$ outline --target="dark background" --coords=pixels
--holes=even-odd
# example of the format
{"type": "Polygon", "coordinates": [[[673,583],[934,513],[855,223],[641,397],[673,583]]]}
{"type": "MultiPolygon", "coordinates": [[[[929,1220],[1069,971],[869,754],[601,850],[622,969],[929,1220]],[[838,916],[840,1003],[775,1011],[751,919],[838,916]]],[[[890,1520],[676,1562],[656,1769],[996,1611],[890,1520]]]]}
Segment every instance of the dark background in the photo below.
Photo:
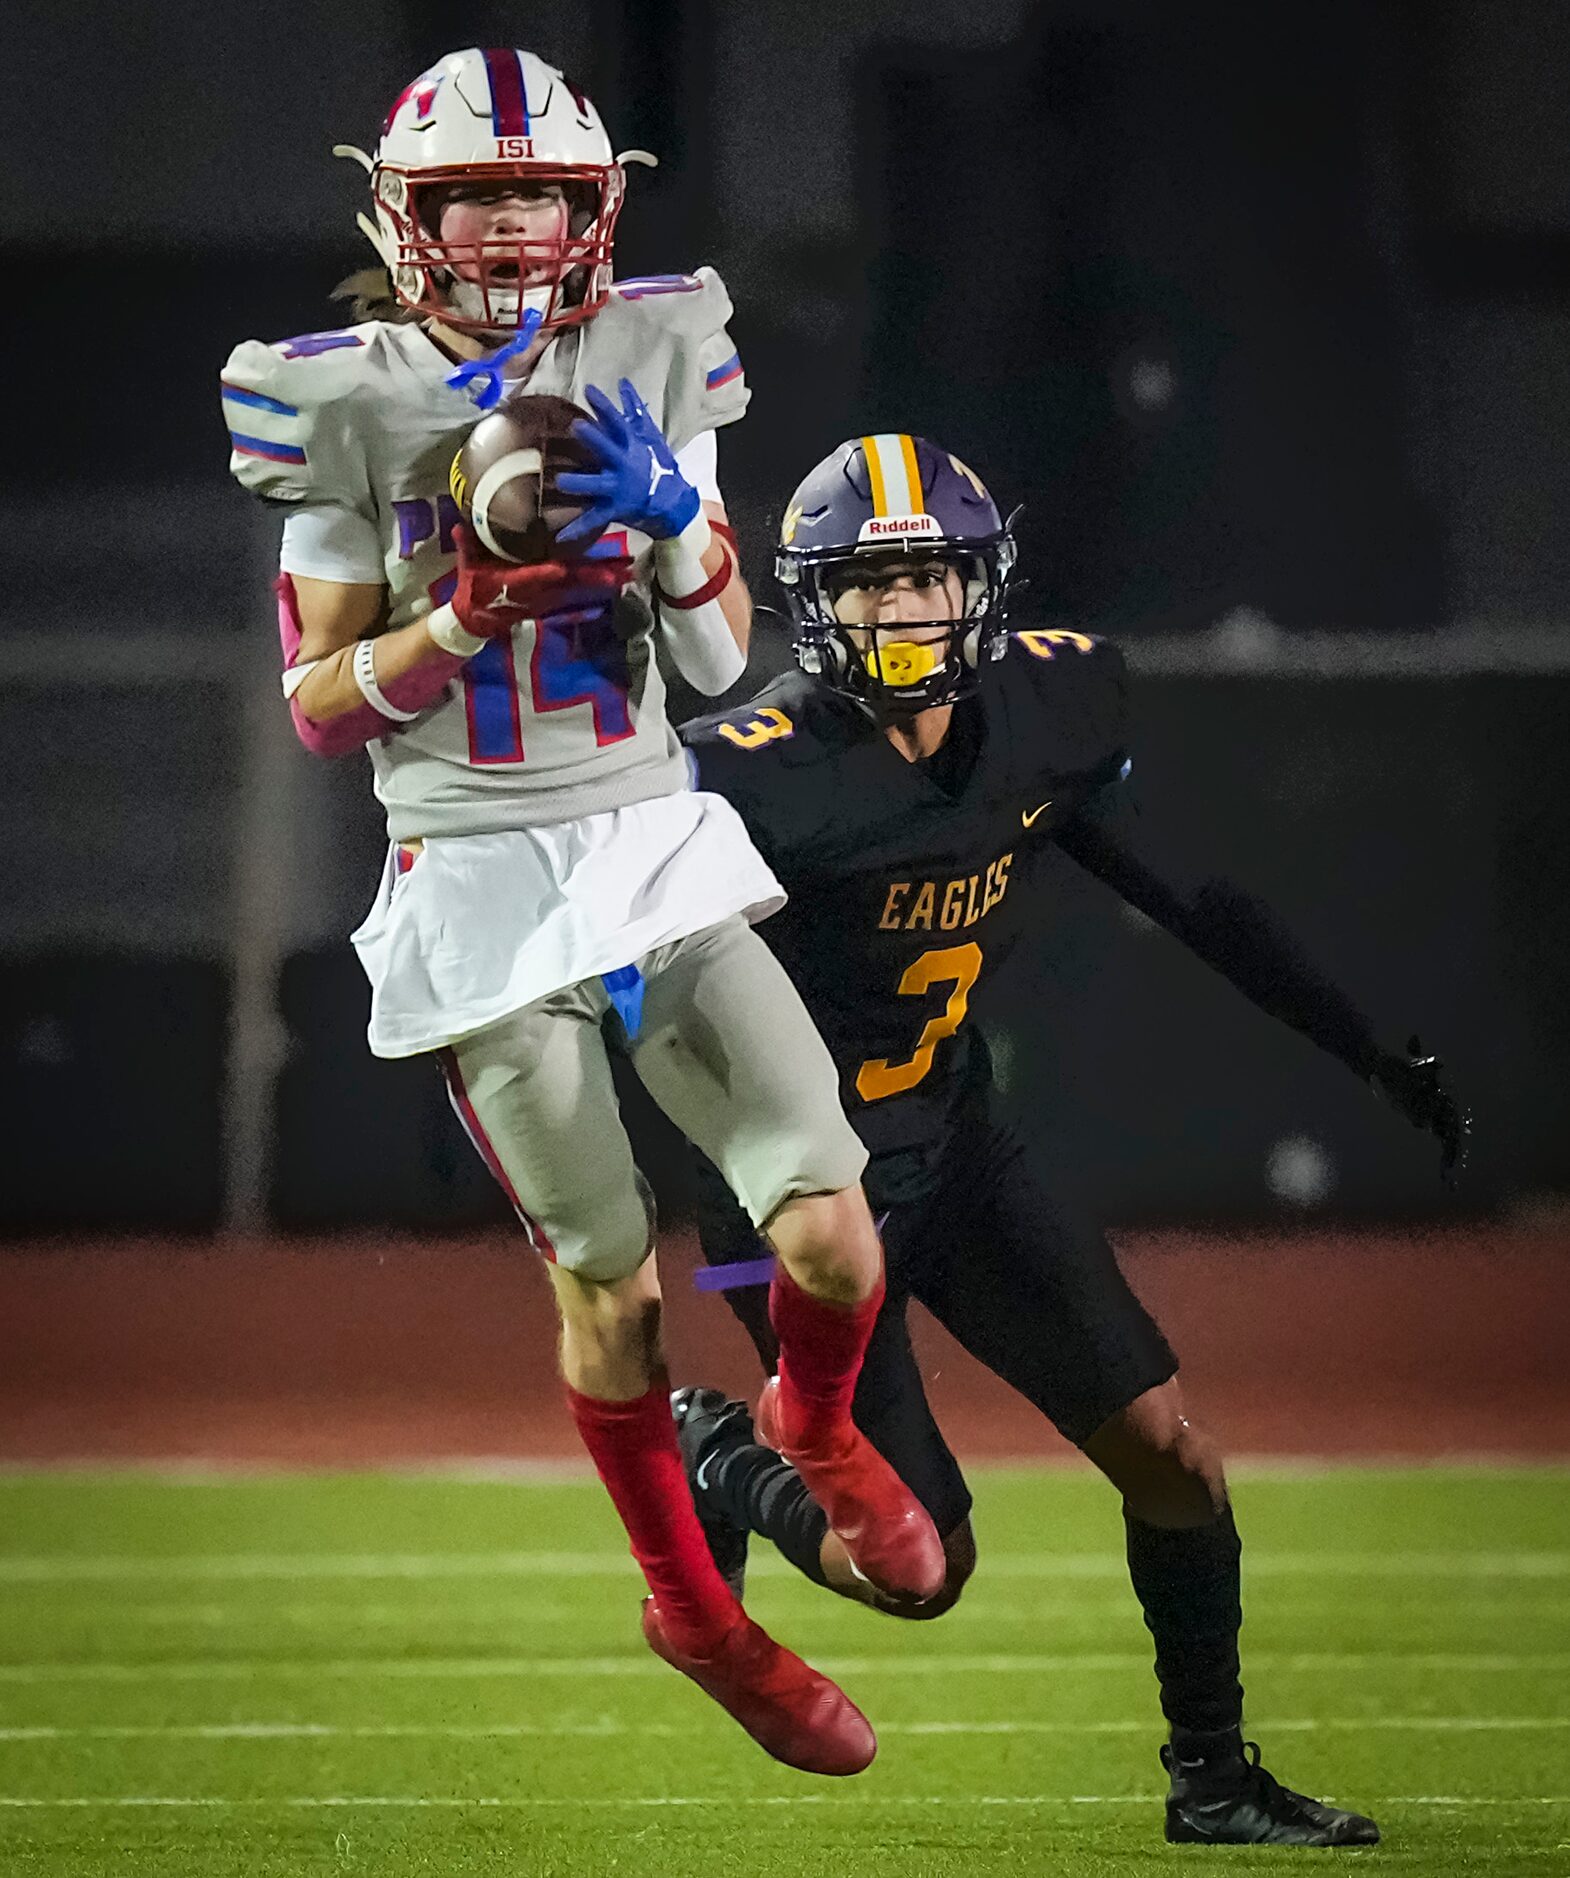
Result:
{"type": "MultiPolygon", "coordinates": [[[[329,157],[334,140],[371,144],[388,102],[415,71],[453,45],[526,39],[596,96],[618,147],[650,147],[663,167],[634,175],[617,254],[623,274],[717,265],[730,287],[754,404],[722,444],[721,472],[758,599],[767,601],[770,532],[798,476],[844,436],[885,427],[936,435],[978,468],[1006,506],[1021,500],[1028,620],[1117,633],[1141,677],[1137,757],[1147,806],[1278,907],[1398,1043],[1414,1027],[1451,1057],[1478,1114],[1478,1155],[1460,1217],[1551,1213],[1570,1187],[1562,1064],[1570,1042],[1561,924],[1570,886],[1570,550],[1563,522],[1570,444],[1570,11],[1548,0],[1182,8],[1155,4],[592,4],[557,10],[398,4],[217,12],[179,0],[134,18],[58,11],[10,27],[12,69],[73,122],[70,142],[36,140],[20,110],[0,132],[12,449],[0,453],[9,560],[0,658],[0,784],[12,850],[0,896],[0,1109],[9,1116],[0,1227],[13,1232],[258,1223],[234,1188],[237,1022],[272,1040],[263,1213],[285,1227],[472,1224],[498,1212],[424,1065],[374,1063],[364,1049],[365,985],[343,939],[372,894],[381,838],[361,759],[325,771],[276,741],[267,520],[227,485],[214,379],[232,343],[337,324],[327,293],[361,259],[359,170],[329,157]]],[[[1427,1218],[1446,1210],[1429,1150],[1347,1079],[1100,895],[1072,887],[1014,983],[1031,1015],[1006,1044],[1009,1084],[1117,1221],[1427,1218]]],[[[652,1171],[677,1204],[669,1141],[642,1119],[652,1171]]],[[[755,671],[782,663],[781,635],[760,621],[755,671]]]]}

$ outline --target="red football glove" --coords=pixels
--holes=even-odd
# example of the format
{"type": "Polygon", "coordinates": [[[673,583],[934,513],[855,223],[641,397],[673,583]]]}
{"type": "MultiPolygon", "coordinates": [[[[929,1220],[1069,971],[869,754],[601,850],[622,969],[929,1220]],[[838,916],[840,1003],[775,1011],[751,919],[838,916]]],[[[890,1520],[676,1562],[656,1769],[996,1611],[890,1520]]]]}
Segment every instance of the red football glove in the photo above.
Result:
{"type": "Polygon", "coordinates": [[[601,607],[614,600],[631,577],[632,562],[626,557],[593,557],[564,562],[548,561],[524,565],[497,560],[487,553],[468,529],[459,523],[453,534],[458,553],[457,585],[451,603],[460,625],[474,636],[487,638],[508,637],[519,622],[565,611],[601,607]]]}

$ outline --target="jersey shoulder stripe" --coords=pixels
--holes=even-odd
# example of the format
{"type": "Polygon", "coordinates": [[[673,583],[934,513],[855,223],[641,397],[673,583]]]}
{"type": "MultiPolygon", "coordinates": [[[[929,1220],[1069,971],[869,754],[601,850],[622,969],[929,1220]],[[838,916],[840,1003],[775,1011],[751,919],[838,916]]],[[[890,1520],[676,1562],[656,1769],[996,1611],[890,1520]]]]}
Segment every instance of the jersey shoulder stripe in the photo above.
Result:
{"type": "Polygon", "coordinates": [[[356,468],[360,453],[353,447],[346,401],[364,389],[376,389],[385,373],[384,323],[374,322],[358,327],[297,336],[277,342],[243,341],[233,350],[221,374],[220,396],[231,445],[230,471],[243,486],[271,501],[293,504],[311,500],[359,501],[364,467],[356,468]]]}
{"type": "Polygon", "coordinates": [[[696,436],[739,420],[751,398],[738,348],[728,329],[733,303],[715,270],[703,266],[695,274],[645,277],[614,283],[607,303],[582,332],[587,381],[604,386],[624,374],[632,379],[655,413],[670,443],[679,449],[696,436]]]}
{"type": "Polygon", "coordinates": [[[612,283],[610,290],[612,295],[624,300],[635,301],[669,295],[702,292],[704,283],[698,275],[671,274],[630,278],[612,283]]]}

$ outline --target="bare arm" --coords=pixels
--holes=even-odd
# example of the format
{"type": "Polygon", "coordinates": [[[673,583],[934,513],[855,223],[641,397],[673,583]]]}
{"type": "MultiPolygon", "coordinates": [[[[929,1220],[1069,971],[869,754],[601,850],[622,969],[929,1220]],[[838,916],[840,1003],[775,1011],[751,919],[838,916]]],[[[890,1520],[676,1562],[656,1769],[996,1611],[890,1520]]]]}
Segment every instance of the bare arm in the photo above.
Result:
{"type": "Polygon", "coordinates": [[[619,589],[625,562],[515,565],[475,555],[466,529],[457,530],[458,562],[454,598],[407,626],[373,636],[386,615],[386,589],[380,584],[343,583],[285,574],[279,582],[282,633],[288,656],[284,684],[300,739],[314,754],[337,756],[382,738],[439,703],[462,666],[493,637],[509,636],[520,621],[572,606],[608,602],[619,589]]]}
{"type": "Polygon", "coordinates": [[[655,585],[661,630],[679,673],[698,691],[711,697],[731,687],[743,674],[750,635],[751,599],[740,576],[732,535],[721,504],[706,502],[679,535],[657,540],[654,553],[655,585]]]}
{"type": "Polygon", "coordinates": [[[740,573],[734,534],[723,505],[705,501],[702,510],[710,521],[713,537],[710,546],[701,558],[705,577],[712,577],[721,571],[727,553],[734,564],[733,577],[719,595],[719,604],[736,645],[745,659],[749,648],[752,608],[750,592],[740,573]]]}
{"type": "MultiPolygon", "coordinates": [[[[314,666],[292,696],[302,713],[314,723],[328,723],[363,707],[367,702],[351,666],[357,643],[373,636],[386,615],[387,593],[385,586],[341,583],[296,575],[290,576],[301,640],[292,666],[314,666]]],[[[383,688],[401,689],[399,681],[424,668],[444,666],[443,684],[451,673],[452,655],[433,641],[429,627],[434,615],[376,637],[372,656],[375,678],[383,688]]]]}
{"type": "Polygon", "coordinates": [[[343,583],[285,573],[278,583],[281,631],[287,655],[283,684],[299,739],[311,753],[325,757],[341,756],[381,739],[437,702],[467,658],[485,642],[463,630],[449,604],[411,625],[373,637],[386,615],[386,588],[380,584],[343,583]]]}

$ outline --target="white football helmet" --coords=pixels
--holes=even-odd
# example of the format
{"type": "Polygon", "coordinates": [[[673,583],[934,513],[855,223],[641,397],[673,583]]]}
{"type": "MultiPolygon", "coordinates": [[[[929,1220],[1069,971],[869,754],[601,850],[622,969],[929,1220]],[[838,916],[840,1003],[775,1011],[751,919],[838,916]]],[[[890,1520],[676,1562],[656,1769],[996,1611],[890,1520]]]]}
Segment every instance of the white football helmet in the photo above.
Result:
{"type": "Polygon", "coordinates": [[[515,331],[529,308],[540,313],[546,330],[585,321],[604,303],[610,287],[613,234],[624,194],[626,161],[655,162],[646,152],[630,151],[616,157],[595,106],[562,73],[525,49],[470,49],[444,56],[403,90],[388,113],[374,159],[352,146],[335,146],[335,153],[357,159],[369,172],[376,220],[360,215],[359,225],[386,264],[399,302],[460,330],[482,334],[515,331]],[[550,241],[510,236],[475,243],[462,259],[467,279],[455,272],[452,253],[437,237],[441,206],[452,189],[509,181],[560,186],[569,209],[566,234],[550,241]]]}

